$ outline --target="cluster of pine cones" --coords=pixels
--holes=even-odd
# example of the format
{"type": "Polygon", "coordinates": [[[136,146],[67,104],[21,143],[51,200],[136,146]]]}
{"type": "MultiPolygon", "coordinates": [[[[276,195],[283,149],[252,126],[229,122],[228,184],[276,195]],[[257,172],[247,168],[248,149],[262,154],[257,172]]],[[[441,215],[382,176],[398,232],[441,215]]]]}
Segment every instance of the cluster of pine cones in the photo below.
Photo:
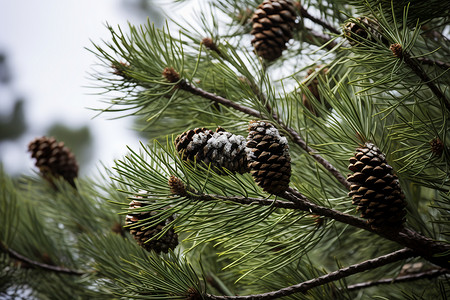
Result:
{"type": "MultiPolygon", "coordinates": [[[[219,127],[214,131],[204,128],[198,128],[184,132],[175,139],[175,146],[182,160],[208,168],[221,175],[250,172],[259,186],[270,194],[279,195],[288,189],[291,175],[291,163],[288,142],[271,123],[264,121],[251,121],[247,138],[230,133],[219,127]]],[[[355,173],[348,176],[348,180],[351,184],[350,193],[357,210],[373,229],[392,228],[401,228],[405,220],[405,197],[401,191],[397,177],[392,172],[392,167],[387,164],[384,154],[373,144],[367,143],[362,147],[357,149],[355,156],[350,159],[349,169],[355,173]]],[[[257,55],[268,61],[273,61],[280,57],[287,44],[292,37],[298,14],[298,4],[291,0],[263,0],[251,17],[253,38],[251,42],[257,55]]],[[[139,195],[129,203],[129,212],[126,217],[126,226],[137,242],[146,250],[166,253],[178,245],[178,236],[170,225],[176,216],[171,216],[156,224],[152,223],[152,217],[164,211],[147,211],[143,209],[152,198],[148,195],[139,195]]],[[[74,156],[63,143],[59,143],[53,138],[42,137],[31,142],[29,148],[42,175],[52,183],[52,178],[61,176],[74,187],[78,172],[78,166],[74,156]]],[[[344,34],[352,45],[368,40],[382,39],[376,22],[364,16],[344,25],[344,34]]],[[[175,177],[171,177],[169,184],[173,193],[182,196],[187,195],[182,182],[175,177]]],[[[123,76],[122,69],[127,68],[126,64],[115,66],[115,74],[123,76]]],[[[310,89],[313,95],[320,101],[317,91],[313,90],[313,85],[310,89]]],[[[313,109],[305,104],[308,109],[313,109]]]]}
{"type": "MultiPolygon", "coordinates": [[[[265,191],[275,195],[283,193],[289,186],[291,171],[291,163],[287,141],[272,124],[264,121],[252,121],[249,126],[249,132],[247,139],[227,132],[220,128],[213,132],[205,128],[197,128],[193,130],[189,130],[178,136],[175,141],[175,146],[182,160],[202,165],[213,169],[220,174],[250,172],[259,186],[265,191]]],[[[372,143],[367,143],[362,147],[357,149],[354,157],[350,158],[349,169],[355,173],[348,176],[348,180],[351,184],[351,190],[349,194],[361,215],[374,230],[401,228],[405,222],[406,210],[406,201],[398,180],[391,167],[386,161],[385,155],[372,143]]]]}
{"type": "Polygon", "coordinates": [[[223,175],[235,173],[242,173],[250,172],[259,186],[265,191],[272,194],[280,194],[288,188],[290,180],[291,170],[291,163],[288,143],[286,138],[281,136],[279,132],[271,123],[263,121],[251,121],[249,127],[249,133],[247,138],[227,132],[222,128],[217,128],[215,132],[205,128],[198,128],[184,132],[175,139],[175,146],[182,160],[200,164],[207,168],[210,168],[217,173],[223,175]]]}
{"type": "MultiPolygon", "coordinates": [[[[189,129],[175,138],[175,147],[181,159],[186,162],[209,169],[220,175],[251,173],[258,185],[265,191],[278,196],[288,189],[291,175],[291,163],[288,142],[271,123],[264,121],[251,121],[247,138],[230,133],[220,127],[214,131],[206,128],[189,129]]],[[[355,156],[350,159],[349,169],[355,173],[348,176],[348,180],[351,184],[351,190],[349,194],[361,215],[374,230],[402,228],[406,214],[405,208],[406,204],[405,197],[400,188],[398,178],[392,173],[392,167],[387,164],[384,154],[373,144],[367,143],[362,147],[357,149],[355,156]]],[[[298,14],[299,3],[291,0],[263,0],[251,16],[253,38],[251,42],[257,55],[270,62],[279,58],[287,47],[286,45],[292,37],[298,14]]],[[[160,212],[141,210],[147,205],[148,197],[141,197],[142,201],[135,199],[130,202],[126,223],[129,230],[139,244],[148,251],[167,252],[178,245],[178,237],[173,228],[168,227],[175,217],[171,216],[157,224],[146,226],[145,222],[160,212]]],[[[344,33],[351,45],[380,40],[384,42],[380,32],[380,26],[374,21],[366,17],[360,17],[344,25],[344,33]]],[[[188,194],[182,181],[173,176],[168,180],[172,194],[186,197],[188,194]]],[[[206,47],[221,54],[212,40],[207,38],[202,41],[206,47]]],[[[319,102],[321,102],[315,80],[308,87],[319,102]]],[[[311,106],[303,99],[306,108],[317,114],[311,106]]]]}
{"type": "MultiPolygon", "coordinates": [[[[287,139],[281,136],[278,131],[271,123],[262,121],[252,121],[249,126],[249,134],[247,139],[242,136],[233,134],[220,127],[214,131],[204,128],[198,128],[184,132],[175,139],[175,146],[182,160],[208,168],[221,175],[237,173],[243,174],[249,172],[254,176],[256,182],[266,191],[273,194],[279,194],[286,190],[289,185],[291,170],[287,139]]],[[[169,249],[173,250],[178,245],[178,237],[173,228],[167,227],[176,218],[172,216],[156,224],[151,223],[154,215],[163,212],[149,211],[142,209],[151,200],[150,196],[138,196],[129,203],[129,212],[126,217],[126,226],[139,245],[148,251],[153,250],[158,253],[163,252],[167,253],[169,249]],[[146,219],[152,225],[145,225],[146,219]]],[[[186,188],[181,180],[173,176],[168,181],[173,195],[187,196],[186,188]]]]}

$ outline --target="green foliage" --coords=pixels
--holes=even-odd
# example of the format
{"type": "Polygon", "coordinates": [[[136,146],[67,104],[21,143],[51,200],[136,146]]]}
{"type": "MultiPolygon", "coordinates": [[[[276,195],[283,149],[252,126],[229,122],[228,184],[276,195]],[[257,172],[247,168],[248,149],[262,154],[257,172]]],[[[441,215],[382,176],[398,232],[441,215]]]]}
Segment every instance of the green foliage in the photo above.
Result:
{"type": "Polygon", "coordinates": [[[94,280],[98,278],[97,284],[106,288],[109,292],[118,297],[122,297],[144,299],[185,299],[190,293],[194,294],[203,292],[198,276],[184,258],[171,252],[169,254],[159,256],[153,252],[149,254],[134,243],[124,243],[123,238],[115,234],[110,233],[105,236],[99,235],[88,235],[83,238],[81,242],[82,247],[86,249],[89,256],[95,262],[98,274],[93,277],[94,280]]]}
{"type": "Polygon", "coordinates": [[[423,24],[432,22],[445,24],[448,19],[450,8],[446,2],[433,0],[425,2],[418,0],[401,0],[397,1],[385,0],[375,0],[371,1],[363,0],[345,0],[342,2],[347,2],[358,7],[361,12],[369,12],[371,8],[379,7],[384,11],[392,11],[390,18],[391,21],[395,18],[399,19],[403,17],[404,8],[408,8],[410,12],[405,20],[406,23],[410,26],[415,26],[417,22],[423,24]]]}
{"type": "MultiPolygon", "coordinates": [[[[0,272],[12,280],[0,279],[0,288],[10,293],[30,288],[38,298],[77,297],[152,299],[217,299],[209,294],[230,296],[256,294],[274,291],[341,271],[344,266],[354,265],[420,242],[428,246],[433,242],[447,249],[449,231],[449,104],[448,43],[443,36],[448,28],[448,18],[444,17],[446,7],[434,1],[425,8],[416,1],[410,3],[381,1],[303,1],[293,39],[279,60],[269,64],[256,56],[252,49],[249,18],[261,1],[212,1],[189,25],[175,19],[176,31],[168,25],[158,29],[152,24],[130,25],[127,31],[109,26],[110,40],[94,44],[93,51],[102,65],[92,73],[107,99],[100,112],[111,112],[120,117],[132,115],[141,118],[137,124],[151,140],[130,151],[99,179],[78,179],[77,190],[59,179],[53,187],[35,178],[24,178],[17,185],[1,173],[0,232],[0,272]],[[235,134],[246,135],[249,120],[260,119],[270,121],[288,139],[292,173],[289,190],[278,195],[268,195],[254,181],[251,174],[219,174],[204,165],[182,161],[174,146],[175,137],[188,129],[222,127],[235,134]],[[408,203],[406,229],[384,233],[369,228],[357,217],[347,193],[350,185],[344,180],[349,158],[366,142],[372,142],[380,148],[399,179],[408,203]],[[177,233],[181,244],[172,252],[159,255],[139,247],[123,223],[126,215],[151,212],[132,227],[143,232],[172,218],[157,235],[150,238],[156,240],[173,228],[177,233]],[[17,259],[7,249],[14,249],[33,261],[72,269],[79,275],[70,275],[33,265],[17,269],[17,259]],[[351,21],[370,33],[366,36],[352,36],[337,29],[351,21]],[[182,183],[183,193],[175,193],[168,180],[175,177],[182,183]],[[130,207],[131,200],[146,204],[136,210],[130,207]],[[370,23],[361,22],[361,13],[372,19],[370,23]],[[210,38],[216,47],[208,47],[203,38],[210,38]]],[[[422,266],[419,272],[436,269],[436,257],[449,255],[442,251],[431,258],[416,246],[414,255],[348,277],[343,276],[302,293],[291,293],[286,299],[445,298],[449,290],[445,275],[411,281],[400,280],[414,263],[422,266]],[[351,288],[354,284],[382,280],[395,281],[386,289],[386,282],[364,288],[351,288]]]]}

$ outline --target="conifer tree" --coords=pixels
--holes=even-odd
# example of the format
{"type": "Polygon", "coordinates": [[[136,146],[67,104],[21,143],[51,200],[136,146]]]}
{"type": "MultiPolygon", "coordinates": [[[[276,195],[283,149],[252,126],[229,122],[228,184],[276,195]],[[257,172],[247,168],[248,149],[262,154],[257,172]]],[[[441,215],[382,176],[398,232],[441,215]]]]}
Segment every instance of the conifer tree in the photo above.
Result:
{"type": "Polygon", "coordinates": [[[40,138],[29,145],[41,175],[11,179],[3,172],[0,177],[0,292],[3,298],[15,295],[39,299],[369,299],[446,299],[450,292],[448,277],[450,266],[449,118],[450,114],[449,67],[449,7],[446,1],[341,0],[337,1],[249,0],[211,1],[197,13],[197,20],[183,23],[176,15],[162,28],[147,24],[131,24],[127,30],[108,25],[110,39],[90,47],[103,66],[93,74],[108,98],[101,112],[123,116],[134,115],[146,121],[141,128],[150,138],[124,156],[100,178],[77,178],[78,167],[68,148],[51,138],[40,138]]]}

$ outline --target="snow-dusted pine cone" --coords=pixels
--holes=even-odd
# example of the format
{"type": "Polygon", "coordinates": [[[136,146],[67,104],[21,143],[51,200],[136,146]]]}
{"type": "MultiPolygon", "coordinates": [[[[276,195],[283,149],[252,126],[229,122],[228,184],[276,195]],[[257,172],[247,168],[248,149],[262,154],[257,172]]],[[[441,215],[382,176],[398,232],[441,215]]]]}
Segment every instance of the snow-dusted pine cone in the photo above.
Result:
{"type": "Polygon", "coordinates": [[[254,37],[252,41],[252,44],[255,48],[256,53],[261,57],[269,61],[273,61],[281,56],[283,50],[287,49],[286,44],[291,38],[297,15],[294,3],[290,0],[264,0],[258,7],[252,17],[252,21],[253,25],[251,33],[254,37]]]}
{"type": "Polygon", "coordinates": [[[279,194],[285,191],[289,186],[291,171],[291,162],[288,143],[286,138],[281,136],[277,129],[271,123],[263,121],[251,121],[249,125],[249,133],[247,139],[247,148],[246,148],[248,164],[250,172],[259,186],[265,191],[272,194],[279,194]]]}
{"type": "Polygon", "coordinates": [[[158,253],[162,252],[167,253],[169,249],[173,250],[178,244],[178,236],[172,227],[165,234],[158,238],[153,238],[162,232],[168,224],[174,220],[173,216],[170,217],[153,226],[149,227],[142,223],[145,219],[160,213],[156,211],[139,211],[139,210],[149,204],[135,200],[132,200],[129,205],[130,210],[126,217],[125,223],[127,228],[139,245],[148,251],[153,250],[158,253]],[[138,210],[135,212],[132,210],[138,210]]]}
{"type": "Polygon", "coordinates": [[[246,142],[243,136],[236,135],[226,131],[219,127],[215,132],[205,128],[197,128],[193,130],[189,130],[178,136],[175,141],[175,146],[180,155],[183,160],[199,163],[202,163],[206,166],[211,166],[213,170],[223,175],[227,174],[227,170],[232,173],[238,173],[242,174],[248,172],[245,150],[246,142]]]}
{"type": "Polygon", "coordinates": [[[35,165],[38,167],[43,177],[52,182],[52,178],[61,176],[70,184],[75,187],[74,179],[78,177],[78,165],[74,154],[66,147],[65,147],[63,142],[57,142],[55,138],[42,136],[44,137],[37,138],[28,144],[28,151],[31,152],[31,156],[36,159],[35,165]]]}
{"type": "Polygon", "coordinates": [[[357,205],[357,211],[361,212],[361,217],[366,219],[373,229],[400,229],[405,221],[406,211],[405,209],[406,205],[405,197],[400,187],[398,179],[392,172],[392,167],[386,163],[385,155],[373,143],[366,143],[363,147],[356,149],[355,156],[350,158],[350,164],[348,168],[355,174],[349,175],[347,179],[351,184],[349,195],[353,198],[352,204],[357,205]]]}

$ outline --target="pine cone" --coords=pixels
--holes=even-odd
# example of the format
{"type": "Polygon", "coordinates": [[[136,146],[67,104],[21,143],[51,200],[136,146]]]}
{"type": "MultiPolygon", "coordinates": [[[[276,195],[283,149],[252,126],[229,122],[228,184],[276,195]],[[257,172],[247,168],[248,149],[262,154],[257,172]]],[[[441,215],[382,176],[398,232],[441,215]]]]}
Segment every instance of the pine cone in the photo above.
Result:
{"type": "Polygon", "coordinates": [[[164,220],[157,224],[150,227],[142,224],[144,220],[159,213],[158,211],[141,211],[133,212],[134,209],[139,210],[147,205],[145,202],[141,202],[136,200],[132,200],[129,205],[130,212],[126,216],[125,224],[127,228],[139,245],[148,251],[154,250],[157,254],[162,252],[167,253],[169,249],[173,250],[178,244],[178,236],[172,228],[170,229],[163,235],[157,239],[154,237],[162,232],[168,224],[174,220],[174,215],[164,220]]]}
{"type": "Polygon", "coordinates": [[[259,186],[265,191],[272,194],[279,194],[285,191],[289,186],[291,171],[291,163],[288,143],[286,138],[281,136],[276,128],[270,123],[262,121],[251,121],[249,127],[249,134],[247,138],[247,146],[246,150],[247,154],[248,165],[251,171],[250,172],[259,186]]]}
{"type": "Polygon", "coordinates": [[[244,137],[230,133],[219,127],[215,132],[205,128],[197,128],[193,130],[189,130],[178,136],[175,141],[175,146],[180,155],[183,160],[199,163],[201,162],[206,166],[211,166],[218,174],[226,175],[227,173],[224,169],[234,173],[236,172],[241,174],[248,172],[245,149],[246,142],[244,137]]]}
{"type": "Polygon", "coordinates": [[[178,195],[184,197],[188,195],[186,188],[182,180],[177,177],[173,175],[171,175],[169,179],[168,184],[170,188],[171,193],[174,195],[178,195]]]}
{"type": "Polygon", "coordinates": [[[31,156],[36,159],[36,165],[45,179],[52,183],[52,177],[57,177],[61,176],[74,187],[75,187],[74,179],[78,177],[78,165],[74,154],[66,147],[65,147],[63,142],[57,142],[55,138],[49,138],[44,136],[44,137],[37,138],[28,144],[28,151],[31,152],[31,156]]]}
{"type": "Polygon", "coordinates": [[[382,40],[386,44],[387,42],[380,33],[380,26],[376,21],[366,17],[356,17],[357,22],[349,22],[344,25],[344,32],[346,37],[351,45],[356,45],[359,43],[363,43],[367,40],[372,42],[376,42],[376,39],[382,40]]]}
{"type": "Polygon", "coordinates": [[[391,166],[387,164],[384,154],[372,143],[366,143],[364,147],[356,149],[355,157],[350,158],[350,164],[348,168],[355,173],[348,176],[347,180],[352,183],[349,194],[353,199],[352,203],[357,206],[357,211],[361,212],[361,217],[366,219],[373,229],[400,229],[405,221],[406,211],[405,209],[406,205],[405,197],[399,185],[398,178],[393,174],[391,166]]]}
{"type": "Polygon", "coordinates": [[[297,15],[295,7],[291,0],[264,0],[263,3],[258,6],[252,17],[253,27],[251,33],[254,37],[251,43],[255,47],[256,54],[269,61],[272,61],[281,56],[283,50],[287,49],[286,44],[292,37],[292,33],[297,15]]]}
{"type": "Polygon", "coordinates": [[[112,71],[113,74],[121,77],[126,81],[132,81],[135,79],[128,73],[131,71],[131,67],[129,63],[125,62],[113,62],[112,66],[113,72],[112,71]]]}
{"type": "Polygon", "coordinates": [[[432,152],[434,156],[439,157],[441,156],[444,150],[444,144],[440,138],[436,137],[430,141],[431,151],[432,152]]]}
{"type": "Polygon", "coordinates": [[[398,43],[393,43],[395,44],[391,44],[389,48],[392,52],[394,56],[398,58],[402,58],[403,56],[403,50],[402,46],[398,43]]]}

